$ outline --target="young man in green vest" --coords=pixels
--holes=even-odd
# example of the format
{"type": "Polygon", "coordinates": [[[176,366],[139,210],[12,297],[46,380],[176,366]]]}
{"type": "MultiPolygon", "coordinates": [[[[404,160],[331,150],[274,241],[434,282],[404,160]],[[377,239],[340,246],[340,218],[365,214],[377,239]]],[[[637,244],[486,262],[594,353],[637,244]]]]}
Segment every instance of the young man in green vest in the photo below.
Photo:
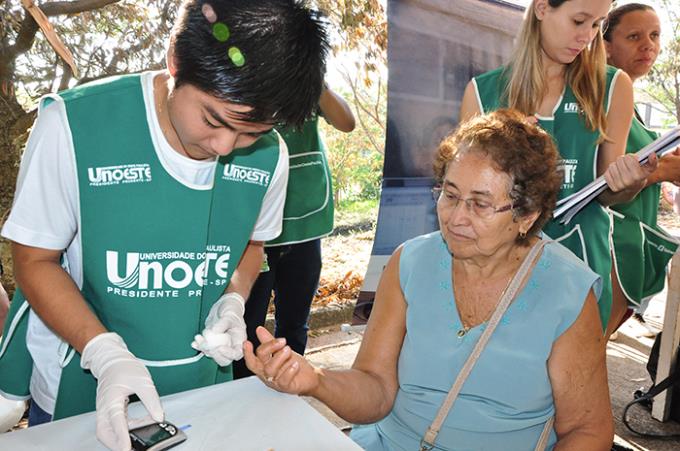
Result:
{"type": "Polygon", "coordinates": [[[316,106],[321,90],[328,44],[320,18],[296,0],[186,0],[168,45],[167,70],[103,80],[44,98],[22,162],[13,209],[1,233],[11,241],[18,287],[0,345],[0,392],[15,399],[33,398],[29,419],[30,425],[97,409],[97,437],[111,449],[130,449],[126,403],[130,395],[138,396],[156,422],[164,419],[159,396],[232,379],[230,361],[241,358],[246,332],[243,319],[244,303],[261,266],[264,242],[280,234],[288,166],[286,146],[273,128],[276,124],[301,126],[316,106]]]}

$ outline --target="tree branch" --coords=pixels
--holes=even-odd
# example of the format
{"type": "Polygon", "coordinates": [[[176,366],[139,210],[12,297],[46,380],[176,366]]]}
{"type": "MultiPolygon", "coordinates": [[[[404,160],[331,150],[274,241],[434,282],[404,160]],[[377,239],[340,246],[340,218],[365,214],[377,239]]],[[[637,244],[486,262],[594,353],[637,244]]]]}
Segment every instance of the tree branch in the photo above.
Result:
{"type": "Polygon", "coordinates": [[[69,83],[72,78],[73,74],[71,67],[67,64],[61,64],[62,70],[63,68],[63,72],[59,85],[58,90],[61,91],[66,89],[69,87],[69,83]]]}
{"type": "Polygon", "coordinates": [[[9,47],[6,54],[7,58],[7,61],[13,61],[18,54],[28,51],[31,47],[37,31],[39,29],[38,25],[30,14],[25,11],[23,20],[14,45],[9,47]]]}
{"type": "Polygon", "coordinates": [[[343,76],[352,90],[354,100],[354,104],[357,109],[357,116],[364,133],[370,142],[375,151],[380,154],[384,154],[384,149],[377,143],[365,122],[361,112],[363,112],[367,115],[384,131],[384,128],[378,117],[374,117],[371,111],[364,105],[360,95],[356,86],[356,83],[349,74],[347,70],[343,66],[343,76]]]}
{"type": "Polygon", "coordinates": [[[666,103],[664,103],[668,100],[665,100],[656,94],[648,88],[644,88],[644,92],[648,95],[654,100],[659,103],[664,110],[664,111],[668,113],[668,114],[675,115],[671,108],[670,109],[666,103]]]}
{"type": "MultiPolygon", "coordinates": [[[[122,0],[76,0],[74,1],[61,1],[46,3],[39,5],[44,14],[49,17],[53,16],[69,14],[75,14],[101,8],[110,4],[116,3],[122,0]]],[[[18,55],[29,50],[32,45],[39,27],[31,15],[25,11],[24,16],[15,44],[9,48],[4,56],[7,65],[12,65],[18,55]]]]}
{"type": "Polygon", "coordinates": [[[53,16],[69,14],[76,14],[99,9],[111,4],[120,2],[122,0],[75,0],[73,1],[58,1],[46,3],[39,5],[44,14],[49,17],[53,16]]]}
{"type": "Polygon", "coordinates": [[[376,107],[376,114],[370,110],[365,106],[364,101],[357,87],[357,83],[349,74],[347,70],[343,67],[343,74],[346,80],[350,86],[352,90],[355,101],[355,105],[371,118],[384,132],[385,128],[380,119],[380,115],[376,107]]]}
{"type": "Polygon", "coordinates": [[[113,57],[103,72],[108,74],[114,72],[122,59],[127,55],[137,53],[147,48],[157,41],[157,36],[162,35],[167,25],[169,17],[169,10],[170,2],[167,2],[164,6],[161,16],[160,22],[154,31],[150,32],[146,37],[137,44],[132,46],[124,52],[119,50],[120,51],[115,52],[113,57]]]}

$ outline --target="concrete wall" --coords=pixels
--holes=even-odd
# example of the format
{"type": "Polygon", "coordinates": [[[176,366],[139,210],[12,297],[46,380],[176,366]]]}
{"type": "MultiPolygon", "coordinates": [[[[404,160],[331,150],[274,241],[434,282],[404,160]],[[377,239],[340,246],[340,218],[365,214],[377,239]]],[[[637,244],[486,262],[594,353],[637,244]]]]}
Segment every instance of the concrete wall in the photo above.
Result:
{"type": "Polygon", "coordinates": [[[460,103],[465,87],[472,77],[506,63],[513,47],[513,41],[522,20],[522,8],[499,0],[388,0],[388,87],[387,130],[384,175],[376,234],[371,257],[355,314],[355,322],[361,322],[365,318],[370,307],[378,281],[388,257],[399,244],[413,237],[436,230],[437,226],[435,207],[430,191],[432,184],[432,163],[436,147],[442,138],[457,125],[460,103]]]}
{"type": "Polygon", "coordinates": [[[388,58],[389,77],[388,92],[388,123],[384,177],[430,177],[433,152],[440,139],[457,124],[460,101],[466,85],[472,77],[505,63],[512,48],[513,40],[522,18],[522,10],[506,3],[475,0],[390,0],[388,4],[388,31],[389,35],[388,58]]]}

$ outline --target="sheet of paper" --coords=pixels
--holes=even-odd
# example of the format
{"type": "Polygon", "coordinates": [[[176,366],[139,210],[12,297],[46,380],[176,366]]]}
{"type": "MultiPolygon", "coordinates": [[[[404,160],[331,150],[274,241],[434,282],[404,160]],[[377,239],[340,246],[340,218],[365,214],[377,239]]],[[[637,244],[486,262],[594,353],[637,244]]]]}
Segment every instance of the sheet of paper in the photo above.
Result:
{"type": "MultiPolygon", "coordinates": [[[[601,176],[577,192],[559,201],[553,214],[553,219],[560,219],[561,223],[568,224],[578,212],[582,210],[586,205],[592,201],[608,187],[603,176],[601,176]]],[[[680,125],[663,135],[636,153],[640,164],[645,164],[648,160],[650,155],[654,153],[660,158],[676,149],[680,143],[680,125]]]]}

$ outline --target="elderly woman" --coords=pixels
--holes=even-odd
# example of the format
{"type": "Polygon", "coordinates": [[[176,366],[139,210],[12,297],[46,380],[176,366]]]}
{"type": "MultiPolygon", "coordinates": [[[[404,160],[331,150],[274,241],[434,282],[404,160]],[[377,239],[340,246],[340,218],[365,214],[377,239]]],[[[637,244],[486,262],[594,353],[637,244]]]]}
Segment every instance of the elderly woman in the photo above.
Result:
{"type": "MultiPolygon", "coordinates": [[[[257,330],[262,344],[254,354],[251,342],[244,346],[247,366],[265,382],[279,391],[316,397],[349,422],[364,424],[353,429],[352,438],[367,450],[416,450],[477,341],[493,326],[488,321],[531,248],[542,240],[539,232],[551,213],[561,181],[556,169],[557,153],[549,135],[524,121],[522,114],[503,110],[473,119],[440,143],[435,169],[438,182],[437,211],[441,231],[410,240],[395,251],[383,273],[364,340],[351,370],[336,371],[317,369],[262,328],[257,330]]],[[[434,443],[437,450],[533,450],[545,428],[548,449],[608,450],[612,443],[613,429],[596,295],[601,289],[600,278],[561,244],[550,241],[545,246],[486,345],[443,423],[434,443]]]]}

